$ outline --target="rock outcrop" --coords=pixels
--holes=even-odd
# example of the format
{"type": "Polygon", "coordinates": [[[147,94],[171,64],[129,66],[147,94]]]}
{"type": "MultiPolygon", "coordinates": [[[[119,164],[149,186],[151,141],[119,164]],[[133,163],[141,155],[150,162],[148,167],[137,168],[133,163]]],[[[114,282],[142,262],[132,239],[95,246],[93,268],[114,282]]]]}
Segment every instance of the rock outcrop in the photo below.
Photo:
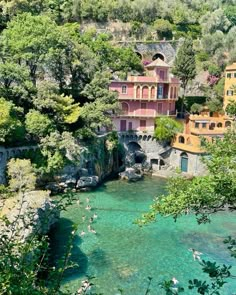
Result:
{"type": "Polygon", "coordinates": [[[126,180],[135,182],[143,178],[143,176],[142,172],[138,173],[137,172],[134,168],[126,168],[124,172],[119,173],[119,175],[122,180],[126,180]]]}
{"type": "Polygon", "coordinates": [[[86,177],[80,177],[80,178],[77,183],[76,188],[81,189],[81,188],[92,187],[96,187],[98,185],[99,181],[99,177],[97,176],[88,176],[86,177]]]}
{"type": "Polygon", "coordinates": [[[10,198],[6,200],[2,201],[0,214],[8,219],[10,223],[15,223],[15,227],[7,226],[7,231],[4,223],[0,224],[0,232],[4,232],[6,234],[11,235],[13,234],[17,239],[24,240],[31,236],[33,234],[41,235],[45,235],[57,221],[59,217],[59,212],[56,206],[49,197],[51,191],[34,191],[10,198]]]}

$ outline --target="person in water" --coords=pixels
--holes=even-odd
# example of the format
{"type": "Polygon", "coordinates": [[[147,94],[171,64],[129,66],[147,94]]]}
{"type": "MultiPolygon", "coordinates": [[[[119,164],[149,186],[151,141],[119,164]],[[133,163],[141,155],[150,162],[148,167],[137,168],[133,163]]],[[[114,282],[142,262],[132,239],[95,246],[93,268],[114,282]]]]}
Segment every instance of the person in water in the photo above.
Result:
{"type": "Polygon", "coordinates": [[[89,197],[87,197],[86,200],[87,203],[91,202],[90,201],[89,197]]]}
{"type": "Polygon", "coordinates": [[[204,254],[198,251],[193,248],[190,248],[189,251],[192,251],[193,257],[195,262],[196,258],[198,261],[201,261],[200,255],[204,254]]]}
{"type": "Polygon", "coordinates": [[[82,280],[82,284],[81,286],[77,292],[77,295],[87,294],[86,292],[90,290],[92,285],[88,280],[84,280],[83,282],[82,280]]]}
{"type": "Polygon", "coordinates": [[[96,219],[97,218],[97,214],[95,213],[94,212],[93,218],[96,219]]]}
{"type": "Polygon", "coordinates": [[[91,223],[93,222],[93,218],[92,216],[89,220],[90,224],[91,223]]]}
{"type": "Polygon", "coordinates": [[[85,209],[87,210],[91,210],[91,206],[89,205],[87,205],[85,209]]]}
{"type": "Polygon", "coordinates": [[[86,217],[84,214],[82,217],[83,223],[85,221],[86,217]]]}
{"type": "Polygon", "coordinates": [[[80,236],[84,236],[86,233],[82,230],[80,234],[80,236]]]}
{"type": "Polygon", "coordinates": [[[171,288],[174,293],[172,294],[177,294],[179,290],[178,286],[179,282],[174,276],[171,280],[172,284],[171,288]]]}

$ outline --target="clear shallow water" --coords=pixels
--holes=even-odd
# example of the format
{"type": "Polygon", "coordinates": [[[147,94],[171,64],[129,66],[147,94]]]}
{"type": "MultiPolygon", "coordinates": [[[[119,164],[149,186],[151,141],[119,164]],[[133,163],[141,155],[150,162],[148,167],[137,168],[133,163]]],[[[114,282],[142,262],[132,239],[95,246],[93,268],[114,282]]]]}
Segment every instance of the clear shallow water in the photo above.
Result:
{"type": "MultiPolygon", "coordinates": [[[[160,218],[157,222],[141,229],[132,222],[140,217],[142,213],[147,211],[155,196],[164,192],[166,181],[156,178],[146,178],[143,182],[129,183],[117,180],[108,182],[92,192],[81,193],[77,195],[81,202],[80,207],[76,202],[61,215],[61,219],[54,232],[52,248],[53,247],[56,259],[60,257],[72,228],[73,223],[78,224],[79,229],[74,244],[72,255],[72,261],[79,264],[79,269],[72,269],[66,273],[63,287],[68,288],[73,293],[79,288],[81,280],[87,275],[95,277],[93,291],[101,292],[105,295],[119,295],[118,288],[125,289],[124,295],[140,295],[145,294],[148,276],[154,277],[150,294],[164,294],[158,287],[159,281],[175,277],[186,287],[188,280],[193,278],[208,279],[202,272],[199,264],[193,261],[191,253],[187,249],[191,247],[205,254],[201,257],[206,260],[213,260],[219,263],[233,264],[233,273],[236,274],[236,260],[231,258],[222,240],[229,235],[236,237],[236,214],[228,213],[220,213],[214,216],[211,224],[203,225],[198,225],[193,216],[186,216],[179,219],[176,224],[171,218],[160,218]],[[98,216],[91,225],[97,231],[96,235],[88,232],[87,227],[90,218],[95,212],[98,216]],[[91,211],[85,210],[87,197],[90,198],[91,211]],[[87,234],[82,238],[78,235],[83,229],[87,234]],[[82,221],[82,215],[86,215],[86,221],[82,221]]],[[[236,289],[236,279],[225,286],[223,295],[231,295],[236,289]]],[[[187,290],[185,294],[196,294],[187,290]]]]}

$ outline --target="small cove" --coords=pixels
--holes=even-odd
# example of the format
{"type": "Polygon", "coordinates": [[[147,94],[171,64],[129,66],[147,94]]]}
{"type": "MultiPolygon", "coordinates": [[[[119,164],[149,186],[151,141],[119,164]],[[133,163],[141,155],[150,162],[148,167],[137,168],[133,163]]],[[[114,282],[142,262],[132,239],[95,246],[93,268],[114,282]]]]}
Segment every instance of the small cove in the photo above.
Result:
{"type": "MultiPolygon", "coordinates": [[[[184,216],[175,223],[172,218],[159,218],[157,222],[141,228],[132,222],[148,210],[154,197],[165,192],[166,180],[146,177],[143,181],[135,183],[124,182],[117,180],[106,182],[94,191],[76,194],[80,201],[80,205],[75,201],[66,211],[61,214],[61,219],[54,231],[52,247],[56,259],[60,258],[74,223],[78,225],[78,232],[75,238],[71,260],[78,264],[80,268],[68,270],[64,278],[63,288],[68,288],[73,294],[80,285],[81,280],[87,275],[95,277],[93,291],[107,295],[114,295],[119,294],[118,289],[123,289],[125,295],[140,295],[145,294],[148,276],[153,277],[150,294],[164,294],[158,287],[159,282],[175,277],[186,287],[189,279],[197,278],[206,279],[207,277],[202,273],[200,265],[194,261],[188,248],[192,247],[204,253],[202,259],[233,265],[232,273],[236,275],[236,260],[231,258],[222,241],[229,235],[236,237],[236,214],[224,212],[215,215],[210,224],[198,225],[193,216],[184,216]],[[89,219],[95,212],[99,217],[93,221],[92,226],[96,231],[96,235],[88,232],[89,219]],[[91,211],[85,210],[87,203],[86,198],[90,198],[91,211]],[[87,233],[81,238],[79,234],[83,230],[87,233]],[[82,220],[82,215],[86,215],[86,221],[82,220]]],[[[236,280],[232,280],[225,287],[225,295],[231,295],[236,288],[236,280]]]]}

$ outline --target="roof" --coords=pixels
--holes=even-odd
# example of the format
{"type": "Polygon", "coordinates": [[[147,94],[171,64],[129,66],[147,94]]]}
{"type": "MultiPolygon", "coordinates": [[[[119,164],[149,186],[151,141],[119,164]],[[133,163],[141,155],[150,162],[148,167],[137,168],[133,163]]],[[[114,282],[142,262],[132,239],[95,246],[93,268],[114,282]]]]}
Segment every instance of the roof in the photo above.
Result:
{"type": "Polygon", "coordinates": [[[236,63],[234,63],[226,67],[226,71],[229,70],[236,70],[236,63]]]}
{"type": "Polygon", "coordinates": [[[159,58],[157,58],[157,59],[153,61],[149,64],[145,66],[146,68],[151,67],[158,67],[156,66],[163,67],[169,67],[167,68],[172,67],[159,58]]]}

